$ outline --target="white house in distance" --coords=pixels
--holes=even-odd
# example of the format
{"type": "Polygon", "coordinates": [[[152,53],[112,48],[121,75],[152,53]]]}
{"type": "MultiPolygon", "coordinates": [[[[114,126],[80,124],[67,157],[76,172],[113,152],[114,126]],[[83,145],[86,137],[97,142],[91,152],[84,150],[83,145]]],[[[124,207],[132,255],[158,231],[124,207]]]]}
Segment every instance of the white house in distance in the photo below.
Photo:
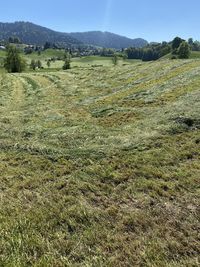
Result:
{"type": "Polygon", "coordinates": [[[0,45],[0,50],[6,50],[5,46],[0,45]]]}

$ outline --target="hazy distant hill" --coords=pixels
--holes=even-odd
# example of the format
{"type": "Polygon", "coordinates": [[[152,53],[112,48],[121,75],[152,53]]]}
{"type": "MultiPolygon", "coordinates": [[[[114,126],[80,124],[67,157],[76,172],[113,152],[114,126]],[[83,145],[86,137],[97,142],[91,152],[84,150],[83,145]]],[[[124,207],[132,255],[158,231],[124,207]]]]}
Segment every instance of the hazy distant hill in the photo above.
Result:
{"type": "Polygon", "coordinates": [[[133,39],[132,39],[122,36],[108,32],[94,31],[90,31],[88,32],[84,32],[70,33],[70,35],[80,41],[81,41],[86,44],[99,46],[102,47],[119,49],[123,48],[132,47],[143,47],[147,45],[148,43],[147,41],[141,38],[133,39]]]}
{"type": "Polygon", "coordinates": [[[73,37],[66,33],[57,32],[41,26],[28,22],[16,22],[14,23],[0,23],[0,40],[3,39],[7,39],[10,37],[19,37],[21,41],[27,44],[31,44],[42,45],[46,42],[57,43],[68,45],[77,45],[83,42],[81,42],[73,38],[73,37]]]}
{"type": "Polygon", "coordinates": [[[93,31],[89,32],[77,33],[65,33],[54,31],[50,29],[28,22],[16,22],[12,23],[0,23],[0,40],[6,40],[10,37],[18,37],[23,43],[30,44],[42,45],[47,42],[62,44],[67,46],[72,45],[78,45],[83,44],[94,45],[102,47],[119,49],[129,47],[131,46],[136,47],[142,47],[146,45],[147,41],[140,38],[136,39],[132,39],[115,34],[107,32],[93,31]]]}

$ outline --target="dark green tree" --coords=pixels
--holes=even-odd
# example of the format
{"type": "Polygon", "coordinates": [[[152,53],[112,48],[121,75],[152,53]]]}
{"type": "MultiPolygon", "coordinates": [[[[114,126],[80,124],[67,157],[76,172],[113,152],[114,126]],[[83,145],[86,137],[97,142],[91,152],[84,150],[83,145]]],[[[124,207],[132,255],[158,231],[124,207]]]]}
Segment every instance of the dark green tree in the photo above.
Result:
{"type": "Polygon", "coordinates": [[[8,42],[10,43],[14,43],[14,38],[13,37],[9,37],[8,42]]]}
{"type": "Polygon", "coordinates": [[[184,40],[179,37],[175,37],[172,42],[172,53],[175,54],[176,54],[178,49],[180,45],[184,40]]]}
{"type": "Polygon", "coordinates": [[[32,47],[30,46],[29,46],[24,49],[24,53],[27,55],[32,53],[33,51],[32,47]]]}
{"type": "Polygon", "coordinates": [[[50,42],[46,42],[44,45],[44,50],[46,50],[50,48],[51,48],[51,43],[50,42]]]}
{"type": "Polygon", "coordinates": [[[71,68],[70,62],[71,64],[71,55],[69,53],[65,53],[64,58],[64,64],[62,68],[64,69],[62,70],[66,70],[71,68]]]}
{"type": "Polygon", "coordinates": [[[200,42],[198,41],[194,41],[193,46],[193,51],[200,51],[200,42]]]}
{"type": "Polygon", "coordinates": [[[14,46],[10,46],[10,44],[7,48],[7,53],[6,57],[4,61],[4,66],[6,70],[10,73],[21,72],[25,69],[26,65],[25,61],[24,60],[21,56],[19,50],[14,46]]]}
{"type": "Polygon", "coordinates": [[[129,60],[130,59],[142,59],[144,51],[144,49],[139,48],[135,48],[131,47],[126,50],[126,52],[129,60]]]}
{"type": "Polygon", "coordinates": [[[67,59],[66,59],[63,66],[63,70],[66,70],[71,68],[70,63],[71,62],[67,59]]]}
{"type": "Polygon", "coordinates": [[[190,54],[190,47],[188,43],[184,41],[183,41],[180,45],[177,52],[180,59],[185,59],[189,58],[190,54]]]}
{"type": "Polygon", "coordinates": [[[193,42],[194,44],[193,39],[194,38],[189,38],[188,40],[188,44],[191,46],[193,46],[193,42]]]}
{"type": "Polygon", "coordinates": [[[170,53],[171,51],[171,46],[166,42],[162,42],[160,46],[158,48],[159,52],[158,50],[159,56],[160,57],[162,57],[170,53]]]}
{"type": "Polygon", "coordinates": [[[159,55],[157,51],[152,48],[146,48],[148,49],[144,49],[142,60],[145,61],[150,61],[157,60],[159,57],[159,55]]]}
{"type": "Polygon", "coordinates": [[[42,68],[42,64],[40,60],[38,60],[37,62],[37,66],[40,70],[42,68]]]}
{"type": "Polygon", "coordinates": [[[47,63],[48,68],[50,68],[51,64],[50,60],[48,60],[47,63]]]}
{"type": "Polygon", "coordinates": [[[113,65],[115,65],[115,67],[118,63],[118,57],[115,53],[112,58],[113,65]]]}
{"type": "Polygon", "coordinates": [[[128,57],[127,53],[124,53],[123,51],[123,59],[124,61],[128,59],[128,57]]]}
{"type": "Polygon", "coordinates": [[[35,70],[37,65],[34,59],[32,59],[30,64],[30,68],[33,70],[35,70]]]}
{"type": "Polygon", "coordinates": [[[16,44],[20,44],[21,42],[19,38],[18,37],[14,37],[13,40],[14,43],[16,44]]]}

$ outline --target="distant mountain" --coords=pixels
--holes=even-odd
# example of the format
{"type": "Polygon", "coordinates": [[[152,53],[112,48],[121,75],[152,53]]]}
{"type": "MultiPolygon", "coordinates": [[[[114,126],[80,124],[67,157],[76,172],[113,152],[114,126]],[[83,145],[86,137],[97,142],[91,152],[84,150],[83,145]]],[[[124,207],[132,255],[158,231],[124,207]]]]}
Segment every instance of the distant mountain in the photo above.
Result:
{"type": "Polygon", "coordinates": [[[65,33],[54,31],[50,29],[28,22],[16,22],[12,23],[0,23],[0,40],[8,40],[9,37],[18,37],[22,42],[27,44],[44,45],[45,42],[49,42],[58,44],[66,46],[75,45],[77,46],[83,44],[91,45],[108,48],[113,48],[118,49],[130,47],[143,47],[149,43],[145,40],[140,38],[136,39],[132,39],[108,32],[94,31],[79,33],[80,32],[74,33],[65,33]]]}
{"type": "Polygon", "coordinates": [[[62,44],[67,46],[72,45],[78,45],[82,43],[82,42],[75,39],[73,37],[66,33],[57,32],[41,26],[28,22],[16,22],[14,23],[0,23],[0,40],[6,40],[10,37],[18,37],[22,42],[27,44],[44,45],[45,42],[57,43],[62,44]]]}
{"type": "Polygon", "coordinates": [[[93,45],[108,48],[113,48],[118,49],[130,47],[137,47],[137,48],[146,46],[148,43],[147,41],[141,38],[133,39],[132,39],[109,32],[94,31],[90,31],[88,32],[84,32],[70,33],[70,36],[84,43],[89,45],[93,45]]]}

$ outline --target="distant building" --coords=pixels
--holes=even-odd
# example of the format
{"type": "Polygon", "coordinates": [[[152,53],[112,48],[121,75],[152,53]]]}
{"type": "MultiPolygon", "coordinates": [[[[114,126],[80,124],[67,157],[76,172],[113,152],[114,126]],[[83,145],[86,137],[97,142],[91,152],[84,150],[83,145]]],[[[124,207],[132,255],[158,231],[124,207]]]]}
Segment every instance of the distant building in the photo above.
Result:
{"type": "Polygon", "coordinates": [[[6,50],[6,47],[5,46],[1,46],[0,44],[0,50],[6,50]]]}

